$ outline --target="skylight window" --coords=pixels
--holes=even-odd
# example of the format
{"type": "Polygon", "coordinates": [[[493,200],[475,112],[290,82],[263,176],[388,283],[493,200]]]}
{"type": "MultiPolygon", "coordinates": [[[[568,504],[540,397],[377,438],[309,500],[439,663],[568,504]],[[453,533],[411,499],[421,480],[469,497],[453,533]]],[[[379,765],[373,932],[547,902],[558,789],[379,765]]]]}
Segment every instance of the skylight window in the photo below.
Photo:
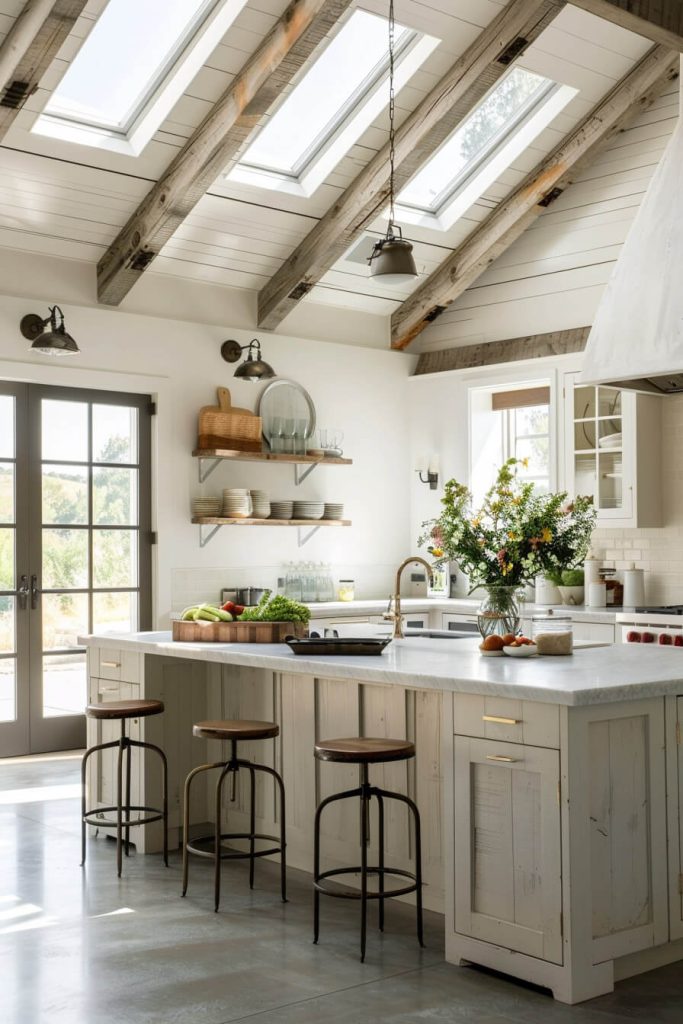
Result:
{"type": "Polygon", "coordinates": [[[441,218],[440,228],[449,227],[485,190],[540,133],[577,92],[570,87],[559,85],[551,80],[520,67],[516,67],[503,77],[489,94],[402,190],[396,199],[403,215],[412,211],[441,218]]]}
{"type": "MultiPolygon", "coordinates": [[[[388,26],[385,18],[360,10],[356,10],[260,131],[235,168],[228,174],[229,178],[267,187],[280,188],[295,185],[292,190],[311,194],[363,131],[388,104],[388,26]]],[[[395,31],[396,89],[401,88],[437,44],[438,40],[398,24],[395,31]]]]}
{"type": "Polygon", "coordinates": [[[93,133],[98,131],[131,143],[128,151],[139,152],[168,113],[244,5],[245,0],[109,0],[48,102],[34,129],[42,133],[97,146],[93,133]],[[78,136],[78,129],[88,129],[90,134],[78,136]],[[58,125],[65,129],[72,125],[75,131],[58,130],[58,125]]]}

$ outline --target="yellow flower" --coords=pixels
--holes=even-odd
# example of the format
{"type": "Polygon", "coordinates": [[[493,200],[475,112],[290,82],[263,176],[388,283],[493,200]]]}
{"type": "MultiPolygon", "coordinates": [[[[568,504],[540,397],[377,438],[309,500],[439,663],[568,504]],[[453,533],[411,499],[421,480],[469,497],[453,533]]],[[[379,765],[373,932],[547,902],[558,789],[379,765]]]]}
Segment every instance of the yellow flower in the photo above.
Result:
{"type": "Polygon", "coordinates": [[[433,547],[431,550],[431,554],[437,558],[441,557],[444,553],[444,549],[437,547],[433,547]]]}
{"type": "Polygon", "coordinates": [[[544,527],[541,532],[540,538],[542,542],[547,543],[553,540],[553,536],[552,532],[548,527],[544,527]]]}
{"type": "Polygon", "coordinates": [[[481,525],[481,520],[477,517],[470,521],[472,522],[471,523],[472,527],[476,529],[477,528],[481,525]]]}
{"type": "Polygon", "coordinates": [[[528,468],[529,464],[529,459],[530,458],[526,457],[520,460],[521,464],[524,468],[528,468]]]}
{"type": "Polygon", "coordinates": [[[519,539],[517,533],[514,531],[508,531],[508,539],[513,542],[519,539]]]}
{"type": "Polygon", "coordinates": [[[502,566],[502,575],[505,576],[509,574],[513,570],[514,566],[512,562],[508,562],[502,566]]]}

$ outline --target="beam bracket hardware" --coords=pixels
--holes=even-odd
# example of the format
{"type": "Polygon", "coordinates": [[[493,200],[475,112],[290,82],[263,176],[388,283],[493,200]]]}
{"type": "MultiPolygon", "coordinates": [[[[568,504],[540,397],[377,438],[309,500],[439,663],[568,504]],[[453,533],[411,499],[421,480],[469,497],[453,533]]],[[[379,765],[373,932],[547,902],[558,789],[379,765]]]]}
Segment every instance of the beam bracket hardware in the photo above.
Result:
{"type": "Polygon", "coordinates": [[[299,548],[303,547],[319,530],[321,526],[313,526],[312,528],[307,530],[301,527],[297,527],[297,540],[299,548]]]}
{"type": "Polygon", "coordinates": [[[142,272],[149,266],[155,257],[156,253],[151,250],[145,250],[144,249],[136,252],[132,257],[128,265],[131,270],[142,272]]]}
{"type": "Polygon", "coordinates": [[[222,524],[213,524],[207,532],[205,532],[205,524],[199,524],[200,548],[204,548],[221,528],[222,524]]]}
{"type": "Polygon", "coordinates": [[[204,483],[212,473],[223,460],[219,458],[206,458],[198,457],[198,478],[200,483],[204,483]],[[204,470],[204,463],[208,463],[208,467],[204,470]]]}

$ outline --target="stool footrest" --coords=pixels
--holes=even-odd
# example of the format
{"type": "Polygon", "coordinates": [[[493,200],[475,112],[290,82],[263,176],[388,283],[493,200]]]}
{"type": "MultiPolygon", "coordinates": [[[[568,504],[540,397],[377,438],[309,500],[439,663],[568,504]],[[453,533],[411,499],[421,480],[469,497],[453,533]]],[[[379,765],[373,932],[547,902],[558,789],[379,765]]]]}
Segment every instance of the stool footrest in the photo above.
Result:
{"type": "MultiPolygon", "coordinates": [[[[271,835],[254,833],[253,839],[279,844],[274,847],[263,850],[254,850],[253,854],[249,851],[225,851],[221,849],[219,856],[221,860],[245,859],[268,856],[284,852],[279,838],[271,835]]],[[[215,854],[215,834],[210,834],[196,838],[185,844],[186,850],[194,855],[214,860],[215,854]],[[199,848],[199,844],[206,844],[208,848],[204,849],[199,848]]],[[[221,842],[225,840],[235,840],[240,839],[251,840],[252,836],[250,833],[223,833],[220,837],[221,842]]]]}
{"type": "MultiPolygon", "coordinates": [[[[150,816],[143,818],[127,818],[124,813],[121,820],[121,827],[125,828],[148,824],[164,819],[163,811],[157,808],[139,805],[131,805],[127,810],[139,812],[147,812],[150,816]]],[[[84,823],[95,827],[110,828],[117,828],[119,823],[116,819],[108,819],[99,817],[98,815],[117,812],[118,808],[114,806],[108,806],[86,811],[81,818],[84,823]]]]}
{"type": "MultiPolygon", "coordinates": [[[[376,875],[383,878],[388,875],[410,879],[412,884],[399,888],[387,889],[383,892],[366,891],[366,899],[387,899],[416,892],[418,888],[418,882],[415,874],[406,870],[389,867],[373,867],[367,866],[366,875],[376,875]]],[[[325,880],[334,880],[336,875],[361,874],[361,866],[348,867],[331,869],[321,873],[314,879],[313,884],[314,889],[323,894],[335,898],[361,900],[362,896],[361,891],[335,891],[322,884],[325,880]]]]}

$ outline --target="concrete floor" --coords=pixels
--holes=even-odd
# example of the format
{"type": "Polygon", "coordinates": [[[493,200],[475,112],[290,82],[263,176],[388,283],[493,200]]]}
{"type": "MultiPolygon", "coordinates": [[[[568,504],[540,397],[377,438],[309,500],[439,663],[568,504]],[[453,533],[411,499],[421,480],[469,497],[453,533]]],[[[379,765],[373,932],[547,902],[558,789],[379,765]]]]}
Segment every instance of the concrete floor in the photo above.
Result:
{"type": "Polygon", "coordinates": [[[548,995],[495,974],[472,968],[456,968],[443,962],[441,917],[427,914],[425,950],[421,951],[414,938],[414,915],[403,905],[389,908],[385,935],[370,931],[367,962],[362,966],[357,960],[357,907],[344,901],[324,900],[320,946],[311,945],[311,880],[301,872],[290,872],[290,903],[279,902],[276,866],[257,864],[257,889],[249,892],[244,863],[224,866],[223,906],[218,916],[212,912],[210,865],[193,861],[188,896],[180,899],[180,861],[176,854],[167,870],[156,856],[132,856],[124,866],[124,878],[116,880],[113,844],[107,840],[90,841],[87,872],[79,869],[78,757],[50,756],[37,760],[0,760],[0,1019],[3,1024],[219,1024],[248,1021],[254,1024],[505,1024],[614,1024],[619,1021],[676,1024],[683,1022],[683,965],[673,965],[620,984],[614,994],[572,1008],[554,1003],[548,995]]]}

